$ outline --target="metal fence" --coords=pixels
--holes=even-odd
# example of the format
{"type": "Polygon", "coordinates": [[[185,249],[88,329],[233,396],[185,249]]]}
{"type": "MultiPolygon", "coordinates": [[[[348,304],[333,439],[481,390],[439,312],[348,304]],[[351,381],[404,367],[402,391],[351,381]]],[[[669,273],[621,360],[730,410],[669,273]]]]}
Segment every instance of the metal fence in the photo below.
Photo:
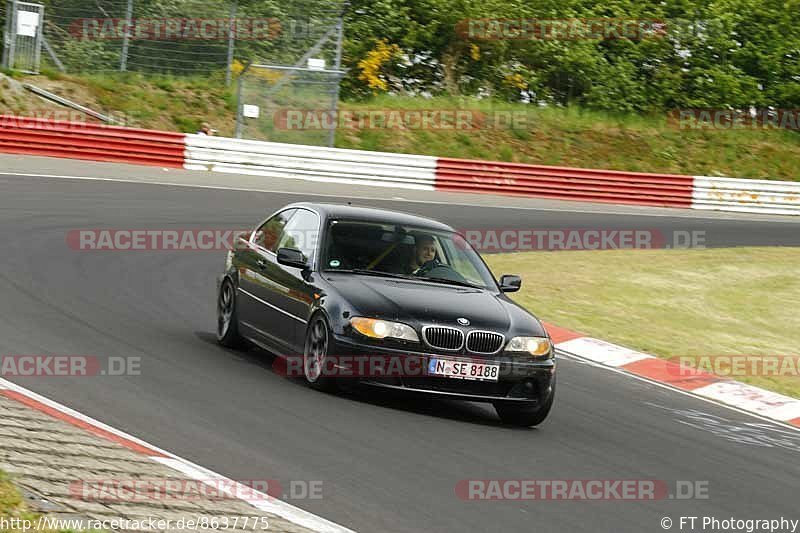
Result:
{"type": "Polygon", "coordinates": [[[237,118],[236,137],[242,138],[278,142],[325,146],[332,146],[335,133],[338,89],[343,72],[335,69],[251,65],[239,76],[237,89],[239,105],[239,112],[237,118]]]}
{"type": "Polygon", "coordinates": [[[8,0],[5,5],[5,25],[3,39],[3,52],[2,65],[6,68],[11,68],[25,72],[38,73],[39,69],[43,37],[43,25],[44,7],[40,4],[8,0]]]}
{"type": "MultiPolygon", "coordinates": [[[[232,82],[239,76],[237,91],[237,134],[244,138],[319,145],[333,145],[334,129],[283,120],[288,112],[292,118],[299,112],[307,116],[335,114],[339,91],[344,0],[287,0],[280,2],[252,2],[240,0],[42,0],[45,15],[39,27],[39,40],[43,48],[43,67],[74,73],[88,73],[109,76],[128,71],[151,74],[208,78],[213,83],[232,82]]],[[[0,15],[5,18],[6,36],[12,36],[15,23],[10,4],[23,5],[17,0],[9,0],[0,15]]],[[[12,67],[23,70],[38,70],[20,66],[30,56],[29,47],[16,46],[18,60],[12,67]]]]}
{"type": "MultiPolygon", "coordinates": [[[[43,30],[45,66],[70,73],[89,72],[135,71],[176,75],[208,75],[214,72],[230,72],[231,65],[237,60],[242,64],[248,61],[291,65],[324,34],[335,27],[343,5],[343,0],[289,0],[282,2],[242,2],[229,0],[41,0],[46,12],[43,30]]],[[[11,25],[8,5],[3,5],[0,9],[6,31],[11,25]]]]}
{"type": "Polygon", "coordinates": [[[336,24],[316,24],[318,31],[306,33],[309,37],[313,35],[315,41],[291,66],[285,65],[248,63],[239,74],[237,88],[236,137],[287,143],[333,146],[336,128],[334,119],[337,113],[340,82],[345,73],[340,70],[343,33],[343,6],[337,5],[335,13],[337,17],[336,24]]]}

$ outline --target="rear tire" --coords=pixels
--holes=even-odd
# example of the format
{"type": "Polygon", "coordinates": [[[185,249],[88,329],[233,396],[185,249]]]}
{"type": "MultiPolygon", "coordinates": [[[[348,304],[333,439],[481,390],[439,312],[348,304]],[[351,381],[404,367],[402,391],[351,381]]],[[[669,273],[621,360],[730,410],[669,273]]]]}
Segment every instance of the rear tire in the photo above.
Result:
{"type": "Polygon", "coordinates": [[[325,367],[329,353],[331,333],[326,320],[321,314],[317,314],[312,319],[308,326],[304,348],[303,363],[303,370],[306,383],[313,389],[330,392],[337,390],[337,383],[335,378],[324,375],[325,367]]]}
{"type": "Polygon", "coordinates": [[[239,331],[239,325],[236,304],[236,291],[232,282],[229,278],[225,278],[220,286],[217,302],[217,342],[223,346],[231,348],[239,348],[245,345],[246,341],[241,335],[239,331]]]}

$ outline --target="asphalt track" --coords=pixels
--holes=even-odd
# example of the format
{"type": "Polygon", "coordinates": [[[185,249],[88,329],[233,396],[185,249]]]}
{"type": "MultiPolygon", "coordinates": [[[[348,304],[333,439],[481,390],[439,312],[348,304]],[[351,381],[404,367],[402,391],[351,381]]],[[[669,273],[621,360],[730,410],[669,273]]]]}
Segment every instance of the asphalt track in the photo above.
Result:
{"type": "MultiPolygon", "coordinates": [[[[11,378],[12,381],[234,479],[322,480],[322,500],[291,500],[292,504],[359,531],[552,531],[556,532],[662,531],[661,518],[686,516],[751,519],[798,518],[799,432],[578,361],[561,359],[557,402],[549,420],[538,429],[504,428],[488,405],[361,394],[335,396],[318,393],[273,372],[268,353],[228,351],[214,344],[214,278],[222,267],[222,252],[82,252],[69,249],[64,236],[71,229],[100,228],[170,229],[247,227],[284,203],[306,198],[321,185],[294,185],[295,193],[231,191],[141,184],[0,176],[0,354],[78,354],[142,358],[141,376],[11,378]],[[454,491],[459,479],[638,479],[707,481],[710,499],[636,501],[461,501],[454,491]]],[[[783,219],[767,222],[738,217],[631,216],[624,214],[449,205],[363,199],[358,202],[432,216],[459,227],[613,227],[706,230],[709,246],[800,244],[800,225],[783,219]]],[[[375,197],[391,198],[394,194],[376,189],[375,197]]]]}

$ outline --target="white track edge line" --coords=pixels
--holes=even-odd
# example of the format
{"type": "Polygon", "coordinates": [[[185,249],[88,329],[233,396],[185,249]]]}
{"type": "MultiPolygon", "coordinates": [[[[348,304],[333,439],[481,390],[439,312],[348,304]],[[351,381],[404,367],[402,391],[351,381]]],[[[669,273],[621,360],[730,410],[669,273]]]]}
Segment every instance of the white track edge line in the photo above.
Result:
{"type": "Polygon", "coordinates": [[[563,356],[592,364],[592,365],[629,377],[672,391],[709,403],[735,411],[774,424],[783,428],[788,428],[800,433],[800,427],[795,426],[787,422],[767,417],[763,415],[750,411],[706,397],[695,394],[690,391],[684,390],[663,382],[635,374],[620,367],[612,367],[605,365],[584,357],[561,350],[556,346],[556,352],[563,356]]]}

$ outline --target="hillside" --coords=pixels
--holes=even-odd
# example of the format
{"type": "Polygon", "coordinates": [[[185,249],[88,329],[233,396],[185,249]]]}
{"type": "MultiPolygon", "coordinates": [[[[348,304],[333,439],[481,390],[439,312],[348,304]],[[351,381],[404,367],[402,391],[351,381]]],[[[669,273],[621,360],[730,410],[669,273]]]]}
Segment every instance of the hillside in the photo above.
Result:
{"type": "MultiPolygon", "coordinates": [[[[638,171],[727,176],[766,179],[798,180],[797,163],[800,159],[800,132],[784,130],[765,130],[681,129],[664,115],[614,114],[570,108],[546,108],[465,98],[415,98],[384,95],[365,101],[341,103],[341,109],[355,114],[373,112],[388,116],[392,111],[455,110],[477,112],[476,116],[492,116],[495,112],[524,114],[524,121],[519,129],[499,128],[455,129],[404,127],[395,124],[388,128],[350,126],[337,131],[336,143],[339,147],[466,158],[491,159],[529,163],[638,171]]],[[[131,126],[194,133],[205,120],[226,137],[234,134],[235,100],[232,92],[213,78],[187,78],[145,77],[133,73],[121,79],[105,77],[77,77],[51,73],[45,76],[17,76],[17,81],[26,81],[96,110],[124,116],[131,126]]],[[[0,110],[5,113],[46,115],[57,107],[12,85],[0,79],[0,110]]]]}

